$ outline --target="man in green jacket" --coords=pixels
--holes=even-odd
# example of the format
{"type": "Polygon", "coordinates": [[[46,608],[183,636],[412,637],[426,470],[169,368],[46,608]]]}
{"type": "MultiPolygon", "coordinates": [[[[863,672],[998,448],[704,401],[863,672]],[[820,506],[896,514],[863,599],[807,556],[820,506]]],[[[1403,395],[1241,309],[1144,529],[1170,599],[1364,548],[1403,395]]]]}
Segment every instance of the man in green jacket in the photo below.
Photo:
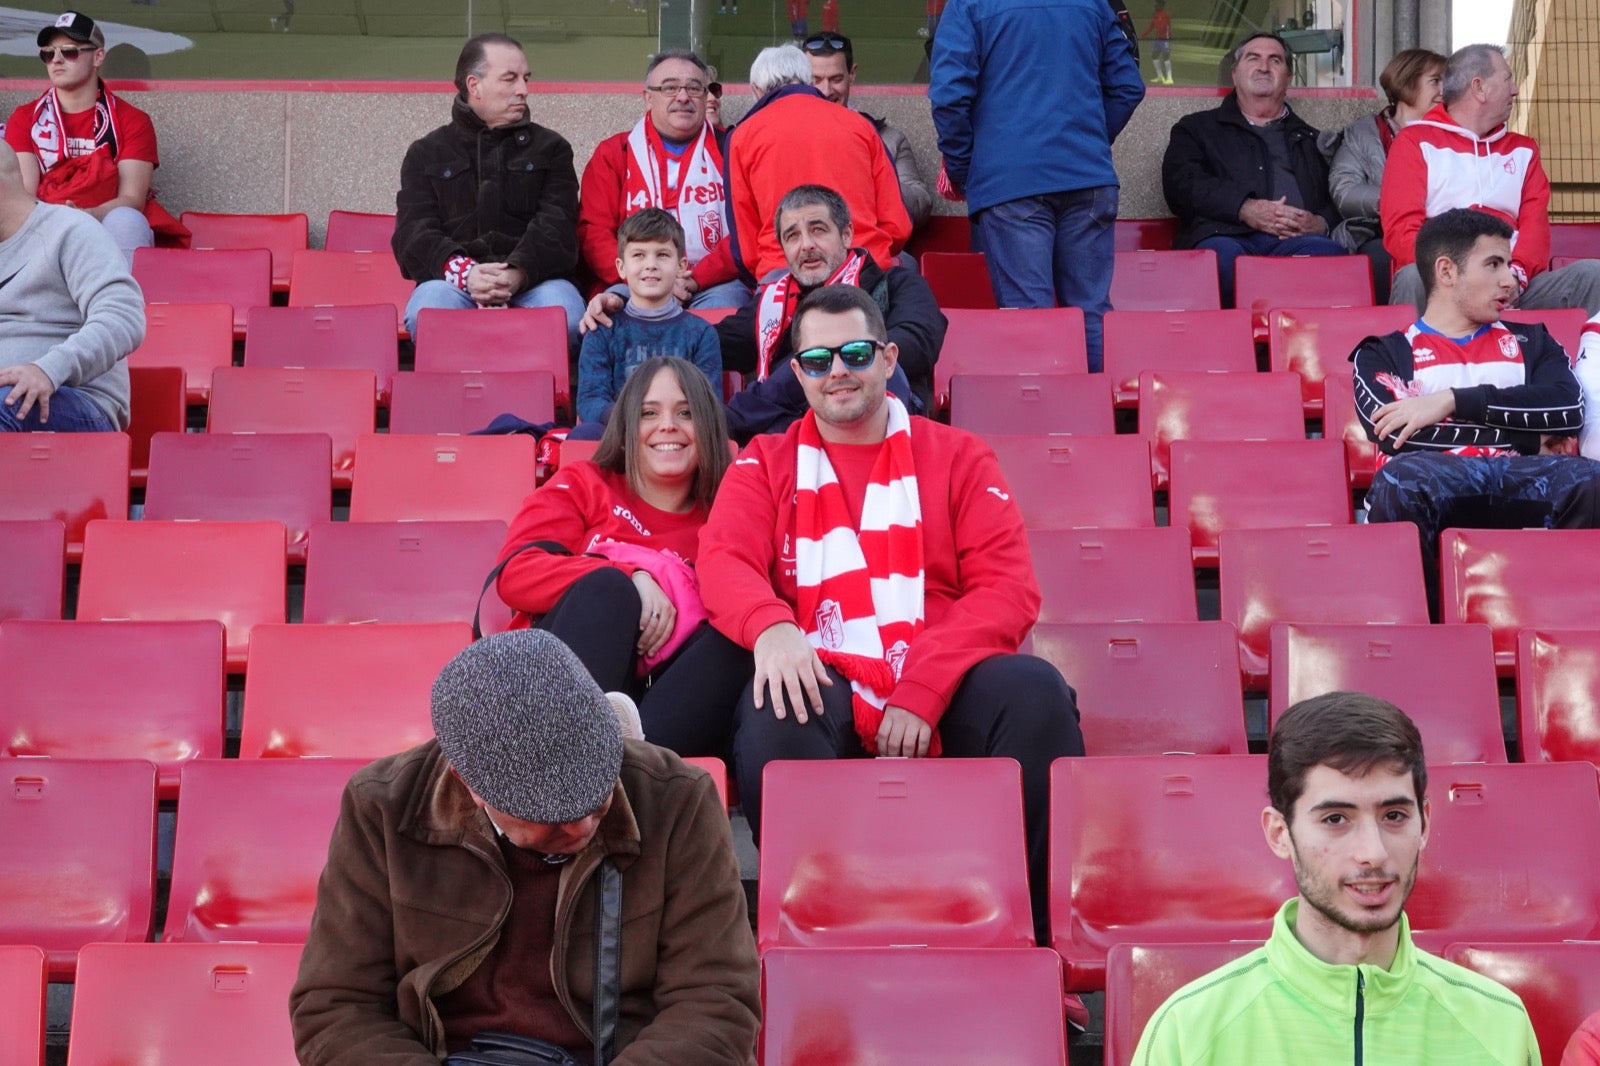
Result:
{"type": "Polygon", "coordinates": [[[1412,721],[1394,705],[1363,693],[1336,692],[1299,702],[1282,714],[1269,741],[1268,806],[1261,816],[1267,844],[1277,856],[1292,861],[1299,893],[1280,908],[1266,945],[1176,991],[1149,1020],[1134,1057],[1135,1066],[1204,1066],[1247,1063],[1449,1063],[1455,1066],[1537,1066],[1541,1058],[1528,1015],[1517,995],[1494,982],[1416,948],[1403,912],[1428,835],[1427,775],[1420,736],[1412,721]]]}

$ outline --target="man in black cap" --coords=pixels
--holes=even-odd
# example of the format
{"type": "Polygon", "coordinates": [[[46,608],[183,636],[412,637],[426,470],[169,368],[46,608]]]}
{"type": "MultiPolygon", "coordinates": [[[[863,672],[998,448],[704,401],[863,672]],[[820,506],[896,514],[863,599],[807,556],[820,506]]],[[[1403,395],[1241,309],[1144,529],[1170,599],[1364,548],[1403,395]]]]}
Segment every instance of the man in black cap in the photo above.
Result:
{"type": "Polygon", "coordinates": [[[542,1040],[585,1062],[631,1063],[666,1062],[752,1066],[759,1020],[758,963],[725,813],[710,778],[662,748],[623,737],[617,712],[570,649],[547,632],[522,630],[486,638],[468,647],[441,670],[431,697],[436,740],[358,771],[345,792],[290,1008],[299,1061],[306,1066],[352,1066],[380,1061],[424,1064],[486,1042],[486,1032],[542,1040]]]}

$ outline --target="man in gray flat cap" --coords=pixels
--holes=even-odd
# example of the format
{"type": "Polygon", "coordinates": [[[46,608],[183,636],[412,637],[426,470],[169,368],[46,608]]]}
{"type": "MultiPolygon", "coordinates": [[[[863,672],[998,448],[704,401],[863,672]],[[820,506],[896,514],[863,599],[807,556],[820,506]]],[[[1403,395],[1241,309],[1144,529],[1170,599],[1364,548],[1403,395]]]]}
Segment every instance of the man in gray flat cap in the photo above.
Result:
{"type": "Polygon", "coordinates": [[[431,697],[436,740],[365,767],[347,785],[290,1007],[298,1057],[304,1066],[430,1066],[446,1055],[533,1037],[564,1051],[576,1062],[634,1066],[676,1063],[753,1065],[759,1019],[758,962],[726,816],[711,779],[664,749],[623,737],[617,713],[570,649],[548,632],[525,630],[489,637],[468,647],[441,670],[431,697]]]}

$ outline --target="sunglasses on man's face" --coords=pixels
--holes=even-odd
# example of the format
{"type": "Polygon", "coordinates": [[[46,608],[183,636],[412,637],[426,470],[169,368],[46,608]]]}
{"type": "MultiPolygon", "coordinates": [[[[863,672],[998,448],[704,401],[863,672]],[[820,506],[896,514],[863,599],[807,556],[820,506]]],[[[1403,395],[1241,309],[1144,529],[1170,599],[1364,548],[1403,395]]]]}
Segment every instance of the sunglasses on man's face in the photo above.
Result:
{"type": "Polygon", "coordinates": [[[849,40],[842,35],[827,33],[810,37],[802,42],[802,47],[806,52],[819,54],[846,50],[850,44],[849,40]]]}
{"type": "Polygon", "coordinates": [[[41,62],[49,64],[57,54],[64,60],[70,62],[76,61],[82,53],[91,51],[92,49],[67,46],[53,48],[41,48],[38,53],[41,62]]]}
{"type": "Polygon", "coordinates": [[[856,340],[834,347],[821,346],[805,349],[794,356],[806,377],[821,378],[830,373],[836,355],[848,369],[855,370],[866,368],[872,364],[878,350],[885,345],[877,340],[856,340]]]}

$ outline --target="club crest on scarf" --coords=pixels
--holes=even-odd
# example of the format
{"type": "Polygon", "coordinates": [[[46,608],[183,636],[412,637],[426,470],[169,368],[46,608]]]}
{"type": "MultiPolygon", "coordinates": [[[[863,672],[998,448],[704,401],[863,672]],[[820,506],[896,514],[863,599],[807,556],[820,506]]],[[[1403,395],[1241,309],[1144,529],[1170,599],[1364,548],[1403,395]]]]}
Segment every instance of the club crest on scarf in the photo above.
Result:
{"type": "Polygon", "coordinates": [[[822,647],[831,650],[836,650],[843,646],[844,633],[842,613],[838,601],[827,599],[819,604],[816,613],[816,628],[822,647]]]}

